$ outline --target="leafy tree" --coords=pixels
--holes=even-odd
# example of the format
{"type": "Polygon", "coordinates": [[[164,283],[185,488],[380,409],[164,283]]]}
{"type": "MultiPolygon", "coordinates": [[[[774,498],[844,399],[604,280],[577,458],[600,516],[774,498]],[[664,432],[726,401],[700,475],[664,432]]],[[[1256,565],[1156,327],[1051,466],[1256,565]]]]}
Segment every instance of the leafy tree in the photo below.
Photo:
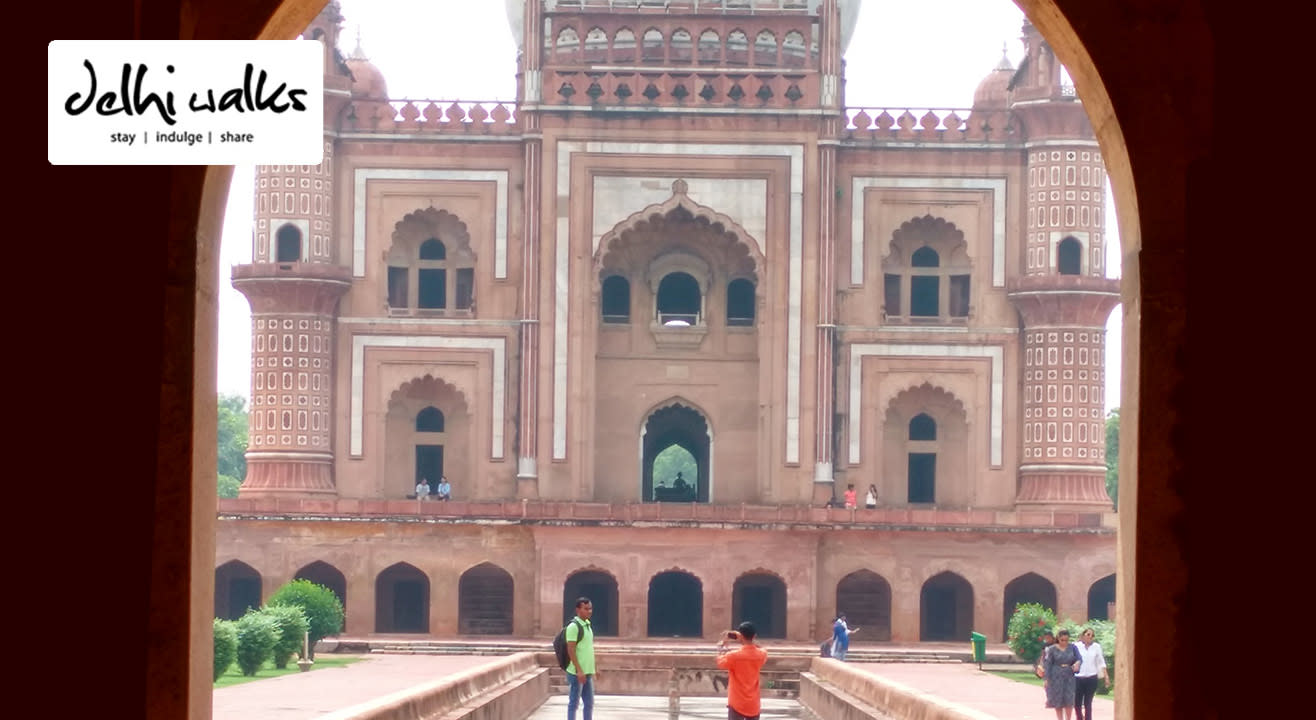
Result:
{"type": "Polygon", "coordinates": [[[290,605],[265,606],[261,611],[273,619],[277,627],[277,637],[273,651],[273,661],[276,669],[284,669],[292,656],[300,654],[304,636],[309,631],[309,624],[300,606],[290,605]]]}
{"type": "Polygon", "coordinates": [[[239,489],[241,484],[241,480],[227,475],[218,475],[218,497],[223,498],[237,498],[239,489]]]}
{"type": "Polygon", "coordinates": [[[1120,408],[1115,408],[1108,413],[1105,423],[1106,445],[1106,488],[1109,495],[1118,510],[1119,449],[1120,408]]]}
{"type": "Polygon", "coordinates": [[[330,589],[303,579],[296,579],[281,587],[271,596],[268,602],[270,606],[290,605],[300,607],[309,623],[310,660],[314,658],[314,645],[324,637],[342,632],[344,613],[343,607],[337,596],[330,589]]]}
{"type": "Polygon", "coordinates": [[[671,445],[658,453],[654,460],[652,476],[655,487],[661,482],[670,486],[678,472],[682,473],[684,479],[693,486],[697,480],[697,466],[694,456],[688,451],[678,445],[671,445]]]}
{"type": "Polygon", "coordinates": [[[1021,603],[1016,605],[1007,627],[1008,645],[1015,654],[1030,665],[1035,665],[1045,646],[1042,639],[1043,631],[1056,631],[1056,619],[1053,611],[1037,603],[1021,603]]]}
{"type": "Polygon", "coordinates": [[[236,479],[240,485],[246,474],[245,454],[248,443],[248,411],[246,407],[246,399],[240,395],[220,394],[218,398],[217,446],[218,452],[217,472],[221,478],[219,497],[236,497],[236,488],[231,495],[224,494],[228,488],[222,478],[236,479]]]}
{"type": "Polygon", "coordinates": [[[237,632],[234,622],[215,618],[213,626],[213,641],[214,663],[213,668],[214,680],[218,680],[235,661],[237,653],[237,632]]]}
{"type": "Polygon", "coordinates": [[[273,618],[256,610],[250,610],[235,623],[237,634],[237,663],[244,676],[253,676],[265,661],[271,658],[278,636],[277,624],[273,618]]]}

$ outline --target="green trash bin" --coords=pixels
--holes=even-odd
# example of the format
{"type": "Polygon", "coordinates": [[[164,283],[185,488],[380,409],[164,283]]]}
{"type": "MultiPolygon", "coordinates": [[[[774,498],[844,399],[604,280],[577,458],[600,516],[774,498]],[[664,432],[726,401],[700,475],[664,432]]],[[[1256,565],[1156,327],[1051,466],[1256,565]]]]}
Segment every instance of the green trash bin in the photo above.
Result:
{"type": "Polygon", "coordinates": [[[978,663],[981,670],[981,665],[985,660],[985,652],[986,636],[977,632],[971,632],[972,657],[974,662],[978,663]]]}

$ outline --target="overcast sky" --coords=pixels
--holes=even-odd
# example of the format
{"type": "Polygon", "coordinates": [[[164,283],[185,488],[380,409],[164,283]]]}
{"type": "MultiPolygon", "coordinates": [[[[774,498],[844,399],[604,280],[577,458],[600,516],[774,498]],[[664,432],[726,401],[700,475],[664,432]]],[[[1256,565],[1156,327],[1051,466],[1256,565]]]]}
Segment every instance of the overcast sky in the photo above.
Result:
{"type": "MultiPolygon", "coordinates": [[[[851,107],[968,108],[979,81],[999,62],[1003,49],[1016,67],[1024,53],[1020,39],[1023,13],[1009,0],[865,0],[846,56],[846,104],[851,107]]],[[[345,21],[339,47],[346,56],[356,47],[359,27],[361,48],[383,74],[392,98],[462,100],[515,100],[516,53],[503,2],[494,0],[339,0],[345,21]]],[[[236,167],[222,235],[218,391],[250,397],[250,318],[247,300],[230,285],[230,266],[251,261],[253,167],[236,167]]],[[[1106,409],[1119,406],[1121,321],[1118,307],[1107,326],[1106,409]]],[[[1113,205],[1107,191],[1108,276],[1118,276],[1120,253],[1113,205]]]]}

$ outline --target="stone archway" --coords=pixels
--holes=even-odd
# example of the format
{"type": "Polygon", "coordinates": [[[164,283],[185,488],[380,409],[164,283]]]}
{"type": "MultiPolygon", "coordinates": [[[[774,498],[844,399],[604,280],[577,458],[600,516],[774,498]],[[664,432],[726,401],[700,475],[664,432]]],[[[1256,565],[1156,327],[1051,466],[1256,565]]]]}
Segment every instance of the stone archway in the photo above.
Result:
{"type": "Polygon", "coordinates": [[[1089,589],[1088,594],[1087,613],[1088,619],[1096,619],[1111,620],[1112,609],[1116,601],[1116,574],[1111,574],[1100,579],[1093,583],[1089,589]]]}
{"type": "Polygon", "coordinates": [[[955,641],[967,639],[973,629],[974,615],[974,590],[967,580],[955,573],[947,571],[930,578],[923,584],[920,594],[920,641],[955,641]]]}
{"type": "Polygon", "coordinates": [[[648,595],[648,610],[647,635],[651,637],[703,637],[703,597],[702,582],[691,573],[677,570],[658,573],[650,581],[648,595]]]}
{"type": "Polygon", "coordinates": [[[862,628],[863,632],[855,636],[854,641],[888,641],[891,637],[891,589],[889,583],[880,575],[865,568],[846,575],[836,586],[835,614],[845,613],[849,625],[862,628]]]}
{"type": "Polygon", "coordinates": [[[619,593],[616,578],[606,571],[597,569],[584,569],[575,572],[568,576],[563,587],[563,616],[564,624],[575,615],[575,600],[580,597],[588,597],[594,609],[591,624],[596,636],[615,636],[619,634],[619,593]]]}
{"type": "Polygon", "coordinates": [[[1014,612],[1016,605],[1026,603],[1037,603],[1053,611],[1057,610],[1057,592],[1053,583],[1037,573],[1030,572],[1017,577],[1008,583],[1004,589],[1002,637],[1003,642],[1008,639],[1009,622],[1014,612]]]}
{"type": "Polygon", "coordinates": [[[787,633],[787,590],[785,582],[775,574],[761,569],[743,574],[733,583],[731,628],[743,621],[753,622],[760,637],[769,638],[785,638],[787,633]]]}
{"type": "Polygon", "coordinates": [[[461,575],[458,585],[458,633],[465,635],[511,635],[513,631],[514,601],[514,581],[511,575],[501,567],[492,563],[484,562],[469,569],[461,575]]]}
{"type": "Polygon", "coordinates": [[[704,414],[691,405],[677,400],[652,412],[645,422],[641,438],[641,497],[644,502],[710,502],[712,478],[712,433],[704,414]],[[655,463],[659,455],[673,446],[679,447],[693,456],[696,478],[689,478],[682,474],[672,477],[654,477],[655,463]]]}
{"type": "Polygon", "coordinates": [[[375,633],[429,633],[430,584],[428,576],[409,563],[399,562],[387,568],[378,575],[375,584],[376,618],[375,633]]]}
{"type": "Polygon", "coordinates": [[[237,620],[249,609],[258,608],[262,605],[262,578],[258,571],[245,563],[237,560],[231,560],[215,569],[214,608],[215,617],[228,620],[237,620]]]}

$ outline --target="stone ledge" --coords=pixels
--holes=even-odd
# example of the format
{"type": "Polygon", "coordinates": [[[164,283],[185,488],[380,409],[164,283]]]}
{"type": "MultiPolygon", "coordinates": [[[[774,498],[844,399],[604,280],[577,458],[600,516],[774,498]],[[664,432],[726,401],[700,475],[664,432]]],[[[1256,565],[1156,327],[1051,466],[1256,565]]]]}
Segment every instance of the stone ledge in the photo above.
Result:
{"type": "Polygon", "coordinates": [[[410,720],[416,718],[432,718],[444,720],[521,720],[550,696],[548,670],[539,666],[535,653],[514,654],[494,663],[464,671],[429,683],[416,686],[322,716],[322,720],[410,720]]]}
{"type": "Polygon", "coordinates": [[[953,704],[941,698],[900,683],[863,672],[834,659],[814,658],[809,671],[800,674],[800,701],[821,717],[850,719],[899,717],[923,720],[996,720],[993,716],[974,709],[953,704]]]}

